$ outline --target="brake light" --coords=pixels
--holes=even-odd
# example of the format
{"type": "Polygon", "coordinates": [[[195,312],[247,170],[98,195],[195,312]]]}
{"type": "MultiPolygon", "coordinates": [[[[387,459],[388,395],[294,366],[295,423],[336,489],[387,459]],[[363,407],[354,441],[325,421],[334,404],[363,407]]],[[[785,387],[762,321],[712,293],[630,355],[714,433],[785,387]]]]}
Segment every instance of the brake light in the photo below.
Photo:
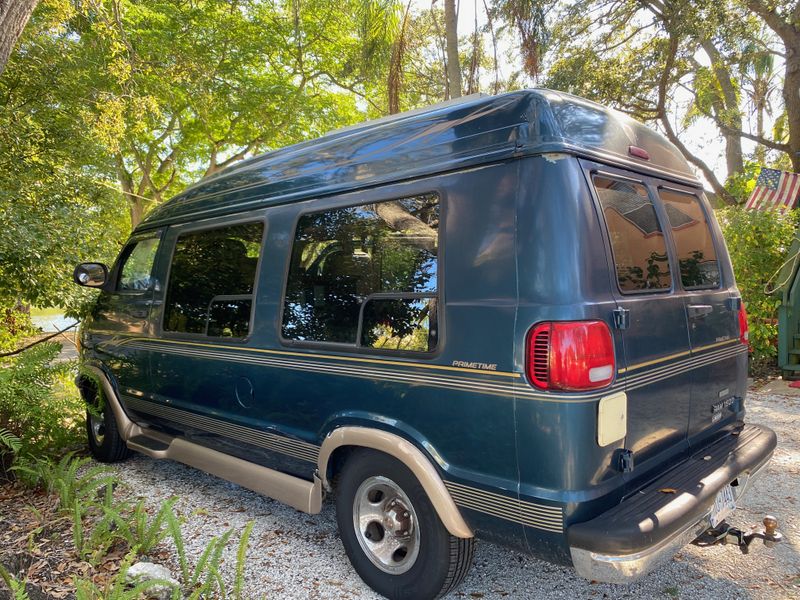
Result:
{"type": "Polygon", "coordinates": [[[535,386],[543,389],[560,390],[589,390],[604,387],[612,382],[615,370],[615,361],[613,341],[611,332],[605,322],[597,321],[557,322],[538,323],[530,332],[527,339],[526,360],[526,370],[529,381],[535,386]]]}
{"type": "Polygon", "coordinates": [[[742,304],[738,313],[740,341],[741,343],[750,347],[749,336],[749,329],[746,310],[745,309],[744,304],[742,304]]]}

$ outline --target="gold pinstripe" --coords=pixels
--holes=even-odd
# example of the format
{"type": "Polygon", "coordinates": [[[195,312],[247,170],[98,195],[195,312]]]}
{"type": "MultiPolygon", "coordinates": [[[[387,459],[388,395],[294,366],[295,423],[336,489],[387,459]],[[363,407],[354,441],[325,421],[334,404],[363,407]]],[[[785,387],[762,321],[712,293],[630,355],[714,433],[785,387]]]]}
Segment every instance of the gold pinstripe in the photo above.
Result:
{"type": "Polygon", "coordinates": [[[624,373],[642,368],[646,366],[650,366],[671,360],[679,357],[691,355],[696,353],[726,345],[732,345],[740,341],[736,339],[732,339],[698,347],[690,351],[685,351],[668,355],[640,363],[620,369],[618,369],[618,373],[624,373]]]}
{"type": "Polygon", "coordinates": [[[378,364],[382,365],[405,366],[410,367],[484,374],[515,378],[521,377],[521,373],[468,368],[440,365],[379,359],[372,359],[360,357],[352,357],[320,354],[307,352],[295,352],[255,348],[235,347],[219,344],[210,344],[176,340],[145,338],[135,338],[131,337],[119,342],[118,345],[124,345],[130,342],[139,341],[184,345],[229,350],[310,358],[316,358],[378,364]]]}
{"type": "MultiPolygon", "coordinates": [[[[601,396],[617,390],[636,389],[746,352],[746,347],[739,345],[736,339],[700,347],[696,351],[726,346],[730,347],[671,363],[618,380],[613,386],[587,394],[543,392],[530,387],[520,374],[387,360],[236,347],[222,345],[136,337],[123,340],[117,344],[139,349],[186,356],[193,356],[320,373],[325,373],[350,377],[398,382],[505,397],[556,403],[581,403],[597,401],[601,396]],[[364,368],[354,366],[353,362],[380,365],[412,367],[412,369],[364,368]],[[457,372],[450,376],[415,371],[413,367],[457,372]],[[505,380],[457,376],[458,372],[473,375],[500,375],[505,380]],[[304,360],[292,360],[301,356],[304,360]],[[318,357],[326,362],[315,361],[318,357]]],[[[668,359],[662,358],[648,363],[657,364],[668,359]]],[[[643,364],[633,366],[631,370],[640,368],[643,364]]]]}
{"type": "Polygon", "coordinates": [[[545,505],[521,500],[517,498],[484,490],[446,480],[445,485],[458,506],[470,509],[520,524],[539,529],[556,533],[563,533],[563,511],[561,507],[545,505]]]}

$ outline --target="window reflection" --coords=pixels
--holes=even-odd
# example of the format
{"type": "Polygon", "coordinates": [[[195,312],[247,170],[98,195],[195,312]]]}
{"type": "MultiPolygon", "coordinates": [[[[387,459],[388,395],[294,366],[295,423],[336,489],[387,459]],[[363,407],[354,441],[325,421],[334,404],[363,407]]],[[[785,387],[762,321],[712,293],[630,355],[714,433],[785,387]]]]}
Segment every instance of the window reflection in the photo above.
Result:
{"type": "MultiPolygon", "coordinates": [[[[295,238],[284,306],[283,335],[288,339],[356,344],[362,305],[367,297],[374,294],[411,294],[434,297],[437,291],[439,203],[435,193],[408,198],[305,215],[299,221],[295,238]]],[[[394,326],[406,331],[400,320],[411,314],[403,301],[392,305],[399,311],[406,311],[407,315],[396,314],[394,326]]]]}
{"type": "Polygon", "coordinates": [[[696,196],[660,188],[659,195],[666,208],[679,261],[682,285],[688,289],[715,288],[720,286],[719,266],[710,229],[699,200],[696,196]]]}
{"type": "Polygon", "coordinates": [[[436,327],[437,322],[436,299],[432,298],[415,299],[411,298],[395,299],[379,298],[381,299],[370,299],[365,303],[361,339],[361,345],[374,348],[427,352],[432,351],[436,346],[438,333],[436,327]]]}
{"type": "Polygon", "coordinates": [[[184,234],[180,236],[176,243],[170,272],[165,309],[164,330],[169,331],[235,337],[244,337],[248,334],[253,292],[263,230],[263,223],[252,223],[184,234]]]}
{"type": "Polygon", "coordinates": [[[634,182],[622,181],[596,175],[593,180],[602,208],[610,237],[619,287],[624,292],[670,289],[671,284],[671,276],[663,233],[652,202],[645,187],[634,182]]]}
{"type": "Polygon", "coordinates": [[[151,274],[159,242],[159,238],[148,238],[137,242],[129,252],[122,267],[117,289],[121,291],[146,290],[151,287],[151,274]]]}

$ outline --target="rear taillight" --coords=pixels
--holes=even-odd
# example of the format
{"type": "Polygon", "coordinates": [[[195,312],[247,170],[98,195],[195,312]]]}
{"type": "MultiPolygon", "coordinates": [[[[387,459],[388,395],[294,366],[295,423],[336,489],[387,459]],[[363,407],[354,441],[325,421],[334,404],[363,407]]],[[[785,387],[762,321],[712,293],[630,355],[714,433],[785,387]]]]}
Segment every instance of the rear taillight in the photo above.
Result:
{"type": "Polygon", "coordinates": [[[747,318],[747,314],[743,303],[740,307],[738,315],[739,325],[739,330],[740,342],[745,345],[750,346],[749,337],[749,328],[747,318]]]}
{"type": "Polygon", "coordinates": [[[557,322],[538,323],[530,332],[527,339],[526,360],[526,370],[529,381],[536,387],[553,390],[588,390],[604,387],[612,382],[615,370],[615,361],[612,335],[607,325],[601,321],[557,322]]]}

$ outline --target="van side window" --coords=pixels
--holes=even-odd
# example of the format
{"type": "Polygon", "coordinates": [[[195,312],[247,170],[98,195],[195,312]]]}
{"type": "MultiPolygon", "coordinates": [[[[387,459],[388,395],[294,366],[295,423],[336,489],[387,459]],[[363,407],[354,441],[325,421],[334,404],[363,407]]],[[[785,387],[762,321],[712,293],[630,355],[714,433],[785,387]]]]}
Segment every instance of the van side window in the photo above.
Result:
{"type": "Polygon", "coordinates": [[[682,284],[685,289],[700,289],[717,288],[720,284],[720,273],[712,235],[706,217],[699,200],[696,196],[667,189],[659,189],[659,195],[665,207],[670,223],[673,238],[678,256],[682,284]]]}
{"type": "Polygon", "coordinates": [[[159,242],[159,238],[154,237],[138,240],[128,252],[122,266],[117,286],[117,291],[136,291],[146,290],[151,287],[151,274],[159,242]]]}
{"type": "Polygon", "coordinates": [[[595,175],[593,181],[603,212],[611,243],[619,288],[624,293],[665,290],[671,288],[671,276],[664,236],[651,199],[645,187],[638,183],[614,179],[605,176],[595,175]]]}
{"type": "Polygon", "coordinates": [[[399,351],[432,351],[437,345],[437,298],[439,197],[432,193],[407,198],[304,215],[300,219],[296,231],[286,289],[282,333],[285,339],[337,343],[399,351]]]}
{"type": "Polygon", "coordinates": [[[253,292],[263,233],[263,223],[250,223],[182,234],[177,239],[171,265],[165,305],[164,330],[168,331],[222,337],[242,338],[248,335],[253,302],[253,292]]]}

